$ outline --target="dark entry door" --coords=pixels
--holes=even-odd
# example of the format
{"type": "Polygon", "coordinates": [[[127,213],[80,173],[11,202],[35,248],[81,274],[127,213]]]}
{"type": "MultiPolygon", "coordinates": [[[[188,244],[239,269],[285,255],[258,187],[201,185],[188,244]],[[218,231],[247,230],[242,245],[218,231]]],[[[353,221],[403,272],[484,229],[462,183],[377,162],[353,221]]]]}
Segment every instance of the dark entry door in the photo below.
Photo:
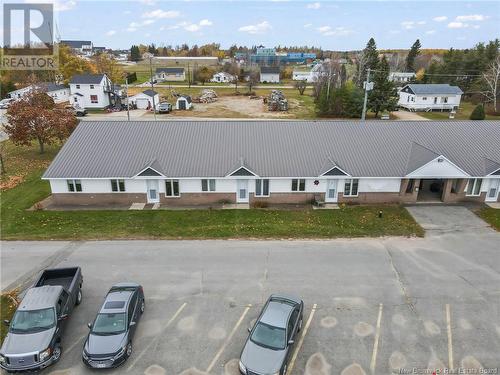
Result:
{"type": "Polygon", "coordinates": [[[179,103],[179,109],[184,110],[186,109],[186,101],[184,100],[180,100],[179,103]]]}

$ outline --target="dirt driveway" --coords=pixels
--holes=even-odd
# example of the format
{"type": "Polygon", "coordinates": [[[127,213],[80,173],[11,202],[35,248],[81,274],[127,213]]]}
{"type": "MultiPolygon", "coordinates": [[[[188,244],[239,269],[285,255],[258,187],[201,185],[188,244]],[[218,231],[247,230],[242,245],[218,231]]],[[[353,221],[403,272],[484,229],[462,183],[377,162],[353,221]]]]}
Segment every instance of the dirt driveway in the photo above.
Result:
{"type": "Polygon", "coordinates": [[[392,112],[392,113],[398,120],[413,121],[428,121],[430,120],[414,112],[411,112],[403,110],[398,110],[400,111],[392,112]]]}

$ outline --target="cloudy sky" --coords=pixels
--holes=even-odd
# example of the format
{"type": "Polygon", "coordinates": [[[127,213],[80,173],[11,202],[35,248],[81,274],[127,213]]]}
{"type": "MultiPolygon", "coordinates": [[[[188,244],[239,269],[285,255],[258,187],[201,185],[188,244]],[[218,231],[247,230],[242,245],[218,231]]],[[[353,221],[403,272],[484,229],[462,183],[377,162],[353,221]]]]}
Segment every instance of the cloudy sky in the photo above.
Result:
{"type": "Polygon", "coordinates": [[[110,1],[56,0],[57,24],[61,39],[90,39],[95,45],[116,48],[128,48],[133,44],[153,42],[158,45],[199,44],[218,42],[225,48],[235,43],[239,45],[313,45],[336,50],[362,49],[369,37],[373,36],[379,48],[407,48],[419,37],[424,48],[467,48],[479,42],[500,37],[500,1],[313,1],[276,0],[262,1],[243,0],[223,1],[166,1],[156,0],[110,1]]]}

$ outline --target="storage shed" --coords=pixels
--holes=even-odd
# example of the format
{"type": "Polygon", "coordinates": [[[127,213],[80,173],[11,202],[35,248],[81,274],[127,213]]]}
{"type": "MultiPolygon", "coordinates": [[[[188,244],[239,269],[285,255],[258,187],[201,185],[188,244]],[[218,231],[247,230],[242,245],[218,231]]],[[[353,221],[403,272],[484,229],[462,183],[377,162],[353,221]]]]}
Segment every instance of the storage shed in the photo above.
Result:
{"type": "Polygon", "coordinates": [[[176,109],[179,110],[186,110],[191,108],[192,106],[192,99],[190,96],[186,95],[181,95],[181,96],[177,98],[176,105],[176,109]]]}

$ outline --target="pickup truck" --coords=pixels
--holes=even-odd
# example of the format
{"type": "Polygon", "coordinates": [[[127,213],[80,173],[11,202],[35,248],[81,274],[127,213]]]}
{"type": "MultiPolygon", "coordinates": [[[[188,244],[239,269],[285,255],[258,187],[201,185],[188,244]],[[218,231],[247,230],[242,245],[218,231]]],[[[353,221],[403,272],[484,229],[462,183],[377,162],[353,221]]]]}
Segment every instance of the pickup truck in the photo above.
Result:
{"type": "Polygon", "coordinates": [[[83,277],[80,267],[50,269],[44,270],[33,287],[29,288],[18,307],[11,321],[7,320],[3,322],[10,327],[0,350],[0,367],[8,372],[34,371],[41,370],[58,361],[62,352],[61,339],[67,319],[73,310],[74,306],[80,304],[82,300],[82,291],[83,277]]]}

